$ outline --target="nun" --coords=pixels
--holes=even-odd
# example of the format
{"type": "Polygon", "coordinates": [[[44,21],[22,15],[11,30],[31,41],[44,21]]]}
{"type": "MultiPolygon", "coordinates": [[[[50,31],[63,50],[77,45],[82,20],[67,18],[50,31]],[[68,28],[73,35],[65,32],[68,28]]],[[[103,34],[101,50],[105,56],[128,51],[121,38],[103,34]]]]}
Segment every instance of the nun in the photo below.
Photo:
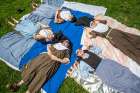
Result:
{"type": "Polygon", "coordinates": [[[69,63],[69,58],[71,54],[71,44],[69,40],[65,39],[61,40],[60,42],[53,44],[48,45],[47,48],[48,52],[44,53],[42,53],[32,60],[28,64],[27,63],[23,69],[22,74],[21,72],[22,76],[21,74],[22,78],[22,80],[17,83],[12,84],[7,87],[12,91],[15,92],[19,89],[21,85],[26,84],[28,87],[28,91],[27,89],[26,93],[38,93],[41,88],[44,84],[46,82],[53,76],[58,69],[61,64],[65,64],[69,63]]]}
{"type": "Polygon", "coordinates": [[[139,93],[140,89],[139,90],[140,82],[140,78],[136,76],[127,68],[123,66],[112,60],[108,59],[104,59],[100,57],[91,51],[87,48],[87,50],[78,49],[77,52],[78,59],[76,63],[72,66],[74,67],[77,66],[82,62],[86,63],[85,66],[88,65],[88,67],[94,69],[95,71],[95,73],[103,82],[104,83],[112,88],[116,89],[120,92],[127,93],[139,93]]]}

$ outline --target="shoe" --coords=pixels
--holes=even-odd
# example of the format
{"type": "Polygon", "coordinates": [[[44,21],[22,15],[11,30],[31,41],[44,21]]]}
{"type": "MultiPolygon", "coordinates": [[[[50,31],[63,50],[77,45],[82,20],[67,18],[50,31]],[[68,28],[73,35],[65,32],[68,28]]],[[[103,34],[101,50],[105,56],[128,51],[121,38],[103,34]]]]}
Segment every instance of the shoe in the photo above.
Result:
{"type": "Polygon", "coordinates": [[[12,92],[17,92],[15,91],[19,90],[20,86],[18,86],[15,82],[14,84],[8,85],[7,86],[8,89],[12,92]]]}

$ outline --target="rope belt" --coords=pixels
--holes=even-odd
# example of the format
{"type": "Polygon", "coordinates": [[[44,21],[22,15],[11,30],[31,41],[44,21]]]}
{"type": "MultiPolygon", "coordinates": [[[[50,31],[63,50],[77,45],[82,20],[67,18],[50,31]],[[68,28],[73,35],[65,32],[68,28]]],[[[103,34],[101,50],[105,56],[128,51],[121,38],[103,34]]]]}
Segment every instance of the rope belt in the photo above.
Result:
{"type": "Polygon", "coordinates": [[[106,36],[106,38],[111,39],[113,38],[108,35],[112,32],[113,29],[111,28],[108,32],[106,36]]]}

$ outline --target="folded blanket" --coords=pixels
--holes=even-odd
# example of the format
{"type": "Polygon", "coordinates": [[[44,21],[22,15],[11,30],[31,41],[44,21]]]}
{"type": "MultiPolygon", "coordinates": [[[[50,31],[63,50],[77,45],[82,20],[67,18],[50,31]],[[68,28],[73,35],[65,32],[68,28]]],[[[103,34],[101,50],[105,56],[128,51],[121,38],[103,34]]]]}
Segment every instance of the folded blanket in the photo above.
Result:
{"type": "Polygon", "coordinates": [[[4,60],[8,63],[15,67],[16,68],[18,68],[20,61],[22,58],[30,49],[34,44],[36,41],[34,39],[27,37],[25,37],[14,31],[15,32],[11,32],[7,34],[0,39],[0,58],[4,60]]]}

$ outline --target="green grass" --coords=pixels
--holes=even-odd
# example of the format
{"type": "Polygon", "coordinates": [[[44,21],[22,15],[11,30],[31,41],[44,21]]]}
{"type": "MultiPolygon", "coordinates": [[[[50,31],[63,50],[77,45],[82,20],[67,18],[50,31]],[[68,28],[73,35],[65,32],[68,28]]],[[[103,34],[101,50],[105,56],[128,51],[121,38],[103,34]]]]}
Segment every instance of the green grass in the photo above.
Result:
{"type": "MultiPolygon", "coordinates": [[[[86,3],[91,4],[99,5],[104,6],[108,8],[106,15],[110,16],[116,19],[129,26],[134,27],[140,29],[140,0],[67,0],[70,1],[74,1],[86,3]]],[[[30,4],[31,0],[0,0],[0,37],[8,32],[12,31],[12,29],[6,22],[6,20],[12,16],[17,18],[18,19],[23,15],[27,13],[31,12],[30,4]],[[18,14],[17,9],[20,9],[18,8],[25,9],[25,11],[21,13],[19,13],[18,14]]],[[[20,72],[15,71],[10,68],[7,66],[2,62],[0,62],[0,93],[11,93],[6,88],[6,84],[11,83],[13,82],[21,79],[20,72]]],[[[69,78],[65,80],[59,91],[59,93],[88,93],[72,79],[69,78]]],[[[22,88],[16,93],[24,93],[26,89],[26,86],[22,86],[22,88]]]]}

